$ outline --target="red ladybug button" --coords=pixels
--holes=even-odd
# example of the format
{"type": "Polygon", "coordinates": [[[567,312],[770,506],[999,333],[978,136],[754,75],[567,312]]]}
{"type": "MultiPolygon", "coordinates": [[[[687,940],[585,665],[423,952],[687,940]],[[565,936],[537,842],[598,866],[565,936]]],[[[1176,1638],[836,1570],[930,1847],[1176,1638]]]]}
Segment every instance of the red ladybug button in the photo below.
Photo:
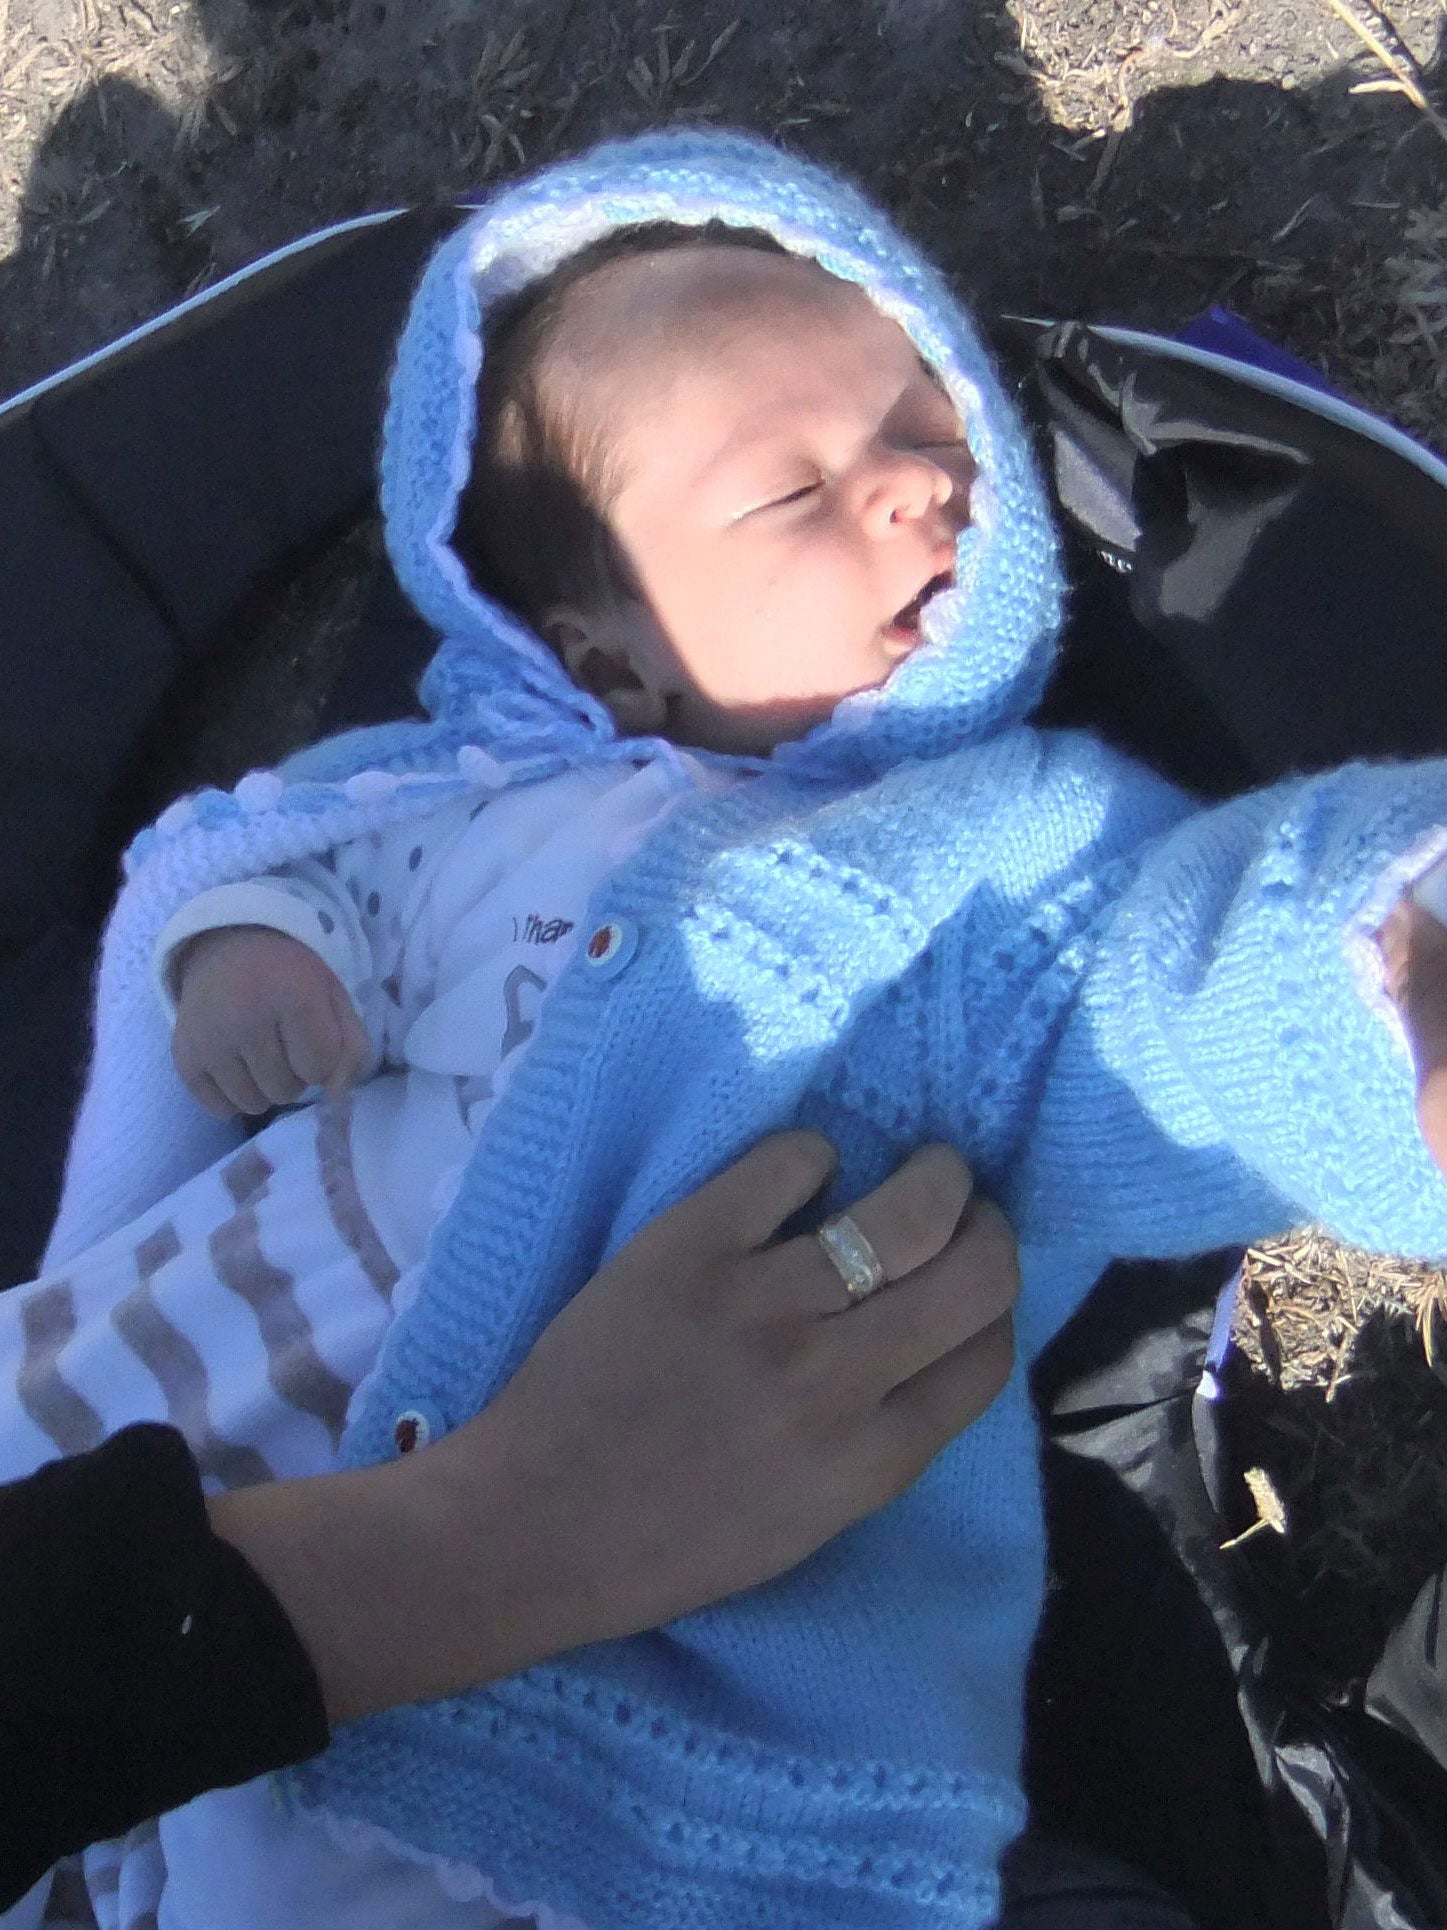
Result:
{"type": "Polygon", "coordinates": [[[602,979],[611,978],[626,967],[636,953],[638,942],[638,928],[626,919],[608,920],[597,926],[584,941],[583,954],[586,966],[602,979]]]}

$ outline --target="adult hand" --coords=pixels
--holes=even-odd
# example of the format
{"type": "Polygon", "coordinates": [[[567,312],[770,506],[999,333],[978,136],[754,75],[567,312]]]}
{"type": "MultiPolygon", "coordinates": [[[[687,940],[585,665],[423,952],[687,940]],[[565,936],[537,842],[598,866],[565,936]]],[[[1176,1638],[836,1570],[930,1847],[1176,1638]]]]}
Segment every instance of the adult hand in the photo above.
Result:
{"type": "Polygon", "coordinates": [[[1412,898],[1401,899],[1377,935],[1383,958],[1388,989],[1399,1009],[1413,1057],[1417,1086],[1417,1115],[1422,1136],[1438,1167],[1447,1175],[1447,928],[1412,898]]]}
{"type": "Polygon", "coordinates": [[[513,1379],[480,1415],[439,1442],[383,1468],[231,1494],[212,1503],[216,1528],[239,1545],[277,1592],[314,1659],[332,1719],[459,1690],[576,1646],[646,1628],[785,1571],[847,1525],[905,1490],[942,1446],[981,1413],[1007,1381],[1013,1354],[1009,1311],[1019,1286],[1014,1240],[997,1208],[972,1198],[968,1170],[946,1147],[925,1147],[851,1210],[892,1283],[857,1307],[813,1236],[778,1241],[779,1228],[829,1180],[835,1155],[818,1135],[795,1131],[771,1138],[638,1234],[553,1321],[513,1379]]]}

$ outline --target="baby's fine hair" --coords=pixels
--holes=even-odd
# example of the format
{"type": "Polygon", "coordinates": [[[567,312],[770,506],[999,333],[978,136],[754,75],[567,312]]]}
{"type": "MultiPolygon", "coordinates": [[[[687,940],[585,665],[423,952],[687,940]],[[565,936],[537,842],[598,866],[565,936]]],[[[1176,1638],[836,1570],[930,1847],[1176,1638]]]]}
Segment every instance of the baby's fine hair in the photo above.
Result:
{"type": "Polygon", "coordinates": [[[537,629],[549,608],[566,603],[587,611],[639,595],[637,586],[608,525],[608,513],[623,481],[601,411],[592,415],[573,398],[550,392],[543,374],[571,294],[584,280],[615,261],[647,253],[729,245],[783,254],[779,244],[764,232],[713,221],[699,226],[655,222],[612,231],[500,305],[488,318],[477,395],[477,426],[471,474],[461,497],[451,544],[477,586],[537,629]]]}

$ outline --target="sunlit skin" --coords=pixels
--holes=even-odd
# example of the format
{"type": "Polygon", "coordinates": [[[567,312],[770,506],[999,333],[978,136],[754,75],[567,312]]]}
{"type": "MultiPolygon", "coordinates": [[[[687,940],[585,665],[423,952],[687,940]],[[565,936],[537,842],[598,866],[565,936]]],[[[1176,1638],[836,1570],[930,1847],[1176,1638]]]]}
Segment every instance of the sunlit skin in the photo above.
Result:
{"type": "Polygon", "coordinates": [[[880,684],[919,643],[919,603],[949,580],[958,535],[967,522],[973,465],[955,410],[905,334],[859,291],[811,263],[760,251],[710,247],[625,258],[575,289],[549,379],[575,384],[582,406],[603,409],[623,482],[606,515],[643,595],[599,608],[554,607],[543,623],[575,678],[604,698],[626,731],[664,731],[678,742],[758,754],[828,718],[842,697],[880,684]]]}

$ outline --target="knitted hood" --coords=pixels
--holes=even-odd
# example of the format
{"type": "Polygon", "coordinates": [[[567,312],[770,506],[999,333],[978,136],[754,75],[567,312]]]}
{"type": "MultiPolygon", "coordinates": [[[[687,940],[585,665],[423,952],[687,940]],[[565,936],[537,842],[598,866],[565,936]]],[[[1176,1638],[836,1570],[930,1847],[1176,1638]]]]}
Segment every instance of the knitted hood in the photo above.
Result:
{"type": "Polygon", "coordinates": [[[388,547],[402,587],[444,638],[419,686],[427,716],[347,733],[304,751],[276,772],[250,772],[230,791],[208,789],[172,804],[125,854],[126,883],[105,938],[98,989],[96,1050],[45,1264],[52,1267],[134,1215],[235,1141],[235,1129],[200,1116],[171,1069],[165,1028],[149,988],[150,951],[165,920],[195,891],[281,865],[460,793],[538,779],[580,762],[677,753],[663,740],[621,739],[607,710],[570,681],[552,652],[524,624],[475,589],[448,543],[470,467],[486,316],[502,300],[611,229],[649,222],[727,222],[760,230],[857,285],[906,330],[957,406],[975,461],[970,524],[958,539],[954,587],[924,607],[921,642],[881,687],[845,698],[828,721],[764,759],[719,760],[846,788],[868,783],[893,764],[966,748],[1023,719],[1039,697],[1051,665],[1062,599],[1057,541],[1026,437],[969,320],[936,270],[851,186],[750,136],[688,129],[607,144],[504,190],[469,217],[436,251],[418,286],[398,348],[383,436],[381,491],[388,547]]]}
{"type": "Polygon", "coordinates": [[[866,290],[881,311],[905,329],[954,402],[978,467],[970,524],[958,540],[955,587],[931,600],[924,613],[923,642],[881,687],[843,699],[829,722],[774,752],[774,762],[798,774],[852,780],[870,777],[903,756],[937,756],[1022,718],[1038,699],[1051,662],[1061,598],[1050,517],[1022,430],[973,327],[938,272],[854,188],[749,136],[689,130],[608,144],[508,188],[475,212],[436,252],[417,290],[398,350],[382,444],[382,500],[389,552],[404,590],[446,640],[421,683],[423,701],[438,719],[485,718],[490,748],[505,757],[610,755],[621,747],[607,709],[572,683],[553,654],[525,625],[475,588],[449,541],[470,467],[488,315],[505,299],[612,230],[653,222],[730,224],[765,231],[785,247],[866,290]]]}

